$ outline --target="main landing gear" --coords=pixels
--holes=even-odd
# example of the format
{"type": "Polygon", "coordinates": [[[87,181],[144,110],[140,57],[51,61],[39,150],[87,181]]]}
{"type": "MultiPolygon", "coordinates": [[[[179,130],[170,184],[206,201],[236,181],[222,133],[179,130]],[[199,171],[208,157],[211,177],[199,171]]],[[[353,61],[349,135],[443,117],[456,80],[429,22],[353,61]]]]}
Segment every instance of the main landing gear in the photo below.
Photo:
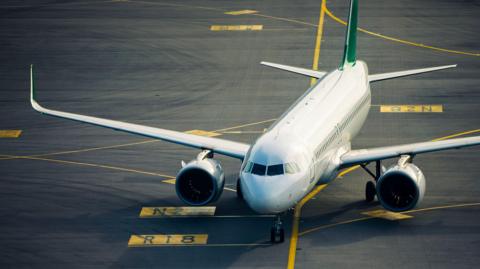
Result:
{"type": "Polygon", "coordinates": [[[381,164],[381,161],[376,161],[375,169],[375,173],[371,172],[367,167],[368,163],[366,164],[361,164],[360,166],[370,175],[374,178],[374,181],[369,181],[366,183],[365,190],[365,198],[366,202],[373,202],[377,194],[376,191],[376,183],[380,177],[384,168],[381,164]]]}
{"type": "Polygon", "coordinates": [[[284,230],[282,221],[280,215],[276,215],[274,223],[271,229],[271,242],[274,243],[280,243],[284,242],[285,233],[284,230]],[[277,239],[278,237],[278,241],[277,239]]]}

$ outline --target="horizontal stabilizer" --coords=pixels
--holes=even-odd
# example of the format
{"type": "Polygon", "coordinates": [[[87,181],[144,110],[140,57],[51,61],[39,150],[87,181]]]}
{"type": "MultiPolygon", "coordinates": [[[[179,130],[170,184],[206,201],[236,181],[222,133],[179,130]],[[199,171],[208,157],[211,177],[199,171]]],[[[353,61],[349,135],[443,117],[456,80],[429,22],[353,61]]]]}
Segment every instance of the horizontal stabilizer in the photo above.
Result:
{"type": "Polygon", "coordinates": [[[319,78],[323,77],[326,73],[327,72],[323,72],[302,68],[285,65],[262,61],[261,64],[267,66],[298,74],[300,74],[306,76],[315,78],[319,78]]]}
{"type": "Polygon", "coordinates": [[[425,73],[447,69],[456,67],[458,65],[448,65],[446,66],[441,66],[428,68],[416,69],[401,71],[388,73],[369,75],[369,81],[372,82],[380,81],[385,80],[402,77],[419,74],[425,73]]]}

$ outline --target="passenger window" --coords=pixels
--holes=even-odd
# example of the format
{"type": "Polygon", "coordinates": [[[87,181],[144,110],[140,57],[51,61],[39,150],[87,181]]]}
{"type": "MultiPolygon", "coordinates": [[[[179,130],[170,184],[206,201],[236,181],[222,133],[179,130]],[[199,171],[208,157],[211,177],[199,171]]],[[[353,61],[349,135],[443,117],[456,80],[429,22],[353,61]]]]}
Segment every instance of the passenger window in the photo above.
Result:
{"type": "Polygon", "coordinates": [[[295,163],[286,163],[285,166],[285,173],[289,174],[293,174],[299,172],[300,170],[297,164],[295,163]]]}
{"type": "Polygon", "coordinates": [[[251,173],[256,175],[260,175],[264,176],[266,171],[266,166],[264,165],[259,164],[255,163],[254,162],[253,167],[251,173]]]}
{"type": "Polygon", "coordinates": [[[252,168],[253,164],[252,162],[248,162],[244,169],[245,174],[246,173],[250,173],[252,168]]]}
{"type": "Polygon", "coordinates": [[[274,176],[284,174],[283,168],[283,164],[277,164],[279,165],[274,165],[268,166],[267,175],[270,176],[274,176]]]}

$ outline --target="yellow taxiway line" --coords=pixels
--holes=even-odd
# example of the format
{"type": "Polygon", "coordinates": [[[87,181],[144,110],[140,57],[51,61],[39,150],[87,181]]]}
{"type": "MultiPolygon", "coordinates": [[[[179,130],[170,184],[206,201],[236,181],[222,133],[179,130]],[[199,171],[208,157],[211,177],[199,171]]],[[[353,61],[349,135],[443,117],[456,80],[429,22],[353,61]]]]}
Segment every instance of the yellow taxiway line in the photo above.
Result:
{"type": "MultiPolygon", "coordinates": [[[[318,70],[319,59],[320,55],[321,44],[323,35],[324,23],[324,18],[326,7],[326,0],[322,0],[320,11],[319,23],[318,23],[316,39],[312,69],[314,70],[318,70]]],[[[312,86],[316,83],[317,79],[312,77],[311,80],[311,86],[312,86]]]]}
{"type": "MultiPolygon", "coordinates": [[[[358,30],[359,31],[373,36],[387,40],[412,46],[417,47],[448,53],[465,55],[479,57],[480,53],[474,53],[448,49],[427,45],[406,40],[385,35],[367,30],[359,27],[358,30]]],[[[339,23],[345,25],[347,24],[347,22],[341,19],[336,16],[327,8],[326,13],[330,18],[339,23]]]]}
{"type": "MultiPolygon", "coordinates": [[[[312,191],[313,195],[308,195],[303,198],[299,204],[295,207],[295,211],[293,223],[292,233],[290,243],[288,264],[286,268],[290,269],[294,268],[297,244],[298,240],[298,236],[302,236],[309,233],[319,230],[341,225],[348,224],[361,221],[368,220],[376,217],[372,216],[364,217],[331,224],[329,224],[313,228],[299,233],[298,231],[299,223],[301,215],[301,210],[304,205],[317,194],[327,186],[326,184],[318,187],[312,191]]],[[[404,212],[405,214],[438,209],[472,206],[480,205],[480,203],[469,203],[471,204],[451,205],[420,209],[412,210],[404,212]]],[[[469,134],[478,133],[480,132],[480,129],[477,129],[469,131],[461,132],[431,140],[432,141],[439,141],[453,138],[469,134]]],[[[358,165],[343,171],[339,174],[337,178],[340,178],[349,173],[359,168],[358,165]]]]}
{"type": "MultiPolygon", "coordinates": [[[[304,204],[317,194],[324,189],[327,185],[326,184],[318,186],[311,192],[306,196],[296,205],[294,209],[294,213],[292,229],[290,240],[289,252],[287,268],[289,269],[293,269],[295,265],[295,260],[296,252],[298,237],[299,223],[301,215],[301,210],[304,204]]],[[[313,63],[313,69],[318,71],[318,66],[320,54],[322,36],[323,36],[324,21],[324,17],[326,6],[326,0],[322,0],[320,11],[319,22],[318,22],[316,38],[314,54],[313,63]]],[[[310,82],[312,85],[316,83],[316,79],[312,78],[310,82]]]]}
{"type": "MultiPolygon", "coordinates": [[[[303,236],[310,233],[325,229],[339,226],[354,223],[363,221],[378,218],[375,216],[369,216],[367,217],[363,217],[355,219],[348,220],[340,222],[329,224],[324,225],[316,227],[303,231],[299,233],[299,236],[303,236]]],[[[480,206],[480,203],[466,203],[464,204],[460,204],[440,206],[425,208],[413,210],[402,212],[403,213],[409,214],[414,213],[431,211],[435,210],[448,209],[466,207],[480,206]]]]}

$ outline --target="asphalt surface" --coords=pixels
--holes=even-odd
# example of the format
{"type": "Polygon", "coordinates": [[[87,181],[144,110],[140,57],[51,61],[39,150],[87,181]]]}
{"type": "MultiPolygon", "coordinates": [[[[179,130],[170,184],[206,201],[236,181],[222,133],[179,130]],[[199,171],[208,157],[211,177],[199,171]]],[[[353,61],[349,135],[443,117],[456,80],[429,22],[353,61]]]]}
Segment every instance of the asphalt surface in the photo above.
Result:
{"type": "MultiPolygon", "coordinates": [[[[192,160],[199,151],[163,142],[152,142],[145,138],[40,115],[31,109],[28,102],[28,64],[35,64],[38,99],[50,108],[182,131],[197,129],[222,133],[222,138],[251,143],[270,122],[242,126],[276,118],[309,87],[309,79],[259,66],[262,60],[306,67],[312,66],[321,1],[174,1],[1,1],[0,11],[0,130],[23,130],[20,138],[0,138],[0,268],[285,268],[289,259],[292,213],[285,215],[287,239],[284,244],[270,245],[268,231],[273,220],[255,216],[251,210],[235,198],[235,192],[226,190],[216,205],[216,218],[138,218],[141,208],[147,206],[182,206],[172,185],[161,182],[178,173],[181,160],[192,160]],[[128,248],[129,237],[135,234],[208,234],[208,245],[128,248]],[[264,25],[261,31],[210,31],[210,25],[252,25],[264,25]],[[257,10],[259,15],[227,15],[224,11],[257,10]]],[[[427,176],[427,193],[419,211],[407,213],[414,218],[392,221],[379,218],[365,218],[362,212],[380,209],[379,203],[363,203],[364,185],[369,175],[357,170],[332,183],[303,207],[295,263],[295,268],[475,268],[480,262],[480,219],[479,148],[472,148],[416,156],[415,162],[427,176]]],[[[352,147],[359,148],[425,141],[480,128],[480,57],[462,52],[478,53],[480,5],[479,1],[373,1],[360,2],[360,26],[370,31],[412,42],[451,50],[442,51],[362,33],[358,34],[358,57],[367,62],[372,73],[458,63],[458,69],[372,84],[373,104],[368,120],[352,147]],[[442,104],[444,113],[379,113],[379,104],[442,104]]],[[[326,16],[323,28],[319,69],[330,70],[337,67],[342,53],[344,26],[326,16]]],[[[227,175],[227,187],[234,188],[240,162],[219,156],[227,175]]],[[[346,18],[347,1],[328,1],[328,9],[339,18],[346,18]]]]}

